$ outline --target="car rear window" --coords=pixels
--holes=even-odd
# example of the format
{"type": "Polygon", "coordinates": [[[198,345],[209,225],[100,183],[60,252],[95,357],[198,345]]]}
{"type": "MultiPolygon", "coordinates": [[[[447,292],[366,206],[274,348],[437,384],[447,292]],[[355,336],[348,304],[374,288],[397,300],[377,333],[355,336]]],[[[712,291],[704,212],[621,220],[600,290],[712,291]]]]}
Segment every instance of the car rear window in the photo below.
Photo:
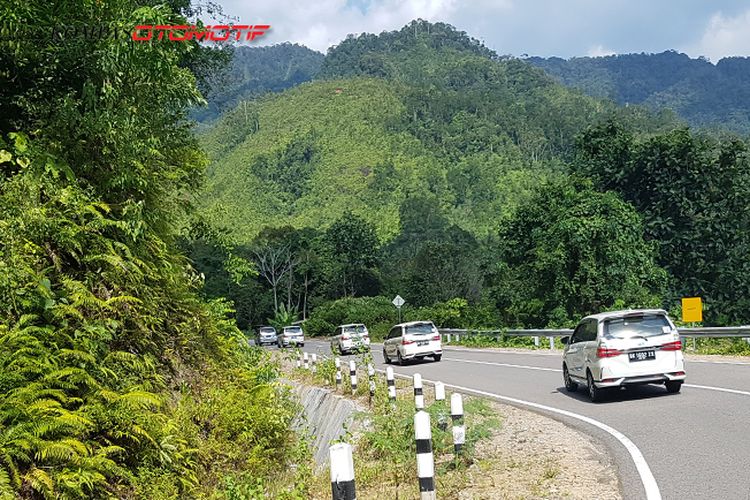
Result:
{"type": "Polygon", "coordinates": [[[300,334],[303,332],[302,331],[301,327],[287,327],[284,329],[285,333],[296,334],[300,334]]]}
{"type": "Polygon", "coordinates": [[[406,334],[417,335],[425,335],[434,333],[435,327],[430,323],[421,323],[423,324],[410,325],[406,326],[406,334]]]}
{"type": "Polygon", "coordinates": [[[368,333],[366,327],[363,325],[357,325],[353,326],[348,326],[343,329],[344,333],[353,334],[358,334],[363,335],[368,333]]]}
{"type": "Polygon", "coordinates": [[[262,333],[275,333],[275,329],[270,327],[264,327],[260,329],[261,334],[262,333]]]}
{"type": "Polygon", "coordinates": [[[606,320],[604,324],[604,336],[607,338],[617,338],[648,337],[662,335],[671,331],[671,325],[664,315],[653,314],[651,315],[642,315],[606,320]]]}

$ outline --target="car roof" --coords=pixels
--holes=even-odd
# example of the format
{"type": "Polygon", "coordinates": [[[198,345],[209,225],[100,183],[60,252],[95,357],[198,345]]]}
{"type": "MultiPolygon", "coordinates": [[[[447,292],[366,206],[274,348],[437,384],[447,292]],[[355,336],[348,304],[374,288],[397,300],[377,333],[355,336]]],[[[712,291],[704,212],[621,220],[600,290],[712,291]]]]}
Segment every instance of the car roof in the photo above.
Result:
{"type": "Polygon", "coordinates": [[[362,323],[350,323],[352,324],[347,324],[339,325],[339,327],[347,327],[362,326],[366,326],[362,323]]]}
{"type": "Polygon", "coordinates": [[[423,324],[429,324],[434,326],[433,322],[429,320],[424,320],[420,321],[414,321],[401,323],[394,326],[394,327],[399,326],[413,326],[423,324]]]}
{"type": "Polygon", "coordinates": [[[635,315],[656,314],[668,315],[666,311],[662,309],[626,309],[628,310],[608,311],[587,316],[582,320],[591,319],[595,319],[598,321],[603,321],[608,319],[619,318],[635,315]]]}

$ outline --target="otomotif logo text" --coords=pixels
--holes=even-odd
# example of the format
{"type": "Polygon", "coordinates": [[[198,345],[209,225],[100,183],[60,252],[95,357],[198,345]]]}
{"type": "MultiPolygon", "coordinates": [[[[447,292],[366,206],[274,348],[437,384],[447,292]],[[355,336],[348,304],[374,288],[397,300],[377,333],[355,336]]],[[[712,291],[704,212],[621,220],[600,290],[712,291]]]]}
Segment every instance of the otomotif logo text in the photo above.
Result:
{"type": "Polygon", "coordinates": [[[132,40],[142,42],[167,39],[171,41],[187,41],[191,40],[219,42],[226,41],[251,41],[267,32],[271,26],[267,25],[210,25],[206,26],[186,25],[136,25],[131,35],[132,40]]]}

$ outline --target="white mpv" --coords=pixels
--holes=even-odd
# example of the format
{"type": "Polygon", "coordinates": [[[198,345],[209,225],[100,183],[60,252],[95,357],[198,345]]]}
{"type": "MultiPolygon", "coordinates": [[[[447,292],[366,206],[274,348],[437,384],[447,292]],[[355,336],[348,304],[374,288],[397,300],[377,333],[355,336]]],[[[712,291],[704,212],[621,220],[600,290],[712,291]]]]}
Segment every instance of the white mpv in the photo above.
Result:
{"type": "Polygon", "coordinates": [[[663,309],[615,311],[592,315],[583,319],[575,329],[572,336],[563,338],[565,346],[563,357],[563,377],[567,391],[576,391],[579,384],[586,384],[591,401],[601,400],[603,389],[642,384],[663,384],[669,393],[678,393],[686,377],[680,337],[676,328],[663,309]]]}
{"type": "Polygon", "coordinates": [[[435,361],[440,361],[442,354],[442,348],[441,337],[435,325],[430,321],[416,321],[396,325],[390,331],[383,344],[383,355],[386,365],[395,360],[399,365],[408,360],[416,359],[421,360],[428,356],[432,356],[435,361]]]}

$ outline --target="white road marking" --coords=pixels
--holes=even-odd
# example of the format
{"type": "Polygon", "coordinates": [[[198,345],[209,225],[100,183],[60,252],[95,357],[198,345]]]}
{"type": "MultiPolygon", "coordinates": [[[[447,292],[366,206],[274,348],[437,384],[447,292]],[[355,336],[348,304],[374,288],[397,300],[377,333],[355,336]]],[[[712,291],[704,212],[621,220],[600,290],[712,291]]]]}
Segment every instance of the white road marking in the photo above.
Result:
{"type": "Polygon", "coordinates": [[[693,363],[716,364],[739,365],[750,366],[750,362],[736,361],[721,361],[701,360],[697,360],[688,358],[684,358],[687,363],[693,363]]]}
{"type": "MultiPolygon", "coordinates": [[[[446,386],[464,392],[501,400],[562,415],[579,420],[594,426],[606,432],[615,438],[625,447],[634,463],[644,488],[647,500],[662,500],[659,488],[647,462],[638,448],[631,440],[619,431],[603,423],[580,414],[532,402],[488,392],[450,384],[443,384],[446,386]]],[[[395,376],[409,379],[410,377],[396,372],[395,376]]],[[[434,380],[422,379],[425,382],[435,384],[434,380]]]]}
{"type": "Polygon", "coordinates": [[[684,386],[694,388],[724,392],[742,395],[750,396],[750,392],[733,389],[719,387],[698,385],[690,384],[685,383],[684,386]]]}
{"type": "Polygon", "coordinates": [[[478,364],[506,367],[527,369],[534,370],[543,371],[560,372],[563,370],[553,368],[539,367],[527,365],[522,365],[505,363],[491,362],[482,361],[464,360],[453,358],[442,358],[446,361],[465,363],[478,364]]]}

